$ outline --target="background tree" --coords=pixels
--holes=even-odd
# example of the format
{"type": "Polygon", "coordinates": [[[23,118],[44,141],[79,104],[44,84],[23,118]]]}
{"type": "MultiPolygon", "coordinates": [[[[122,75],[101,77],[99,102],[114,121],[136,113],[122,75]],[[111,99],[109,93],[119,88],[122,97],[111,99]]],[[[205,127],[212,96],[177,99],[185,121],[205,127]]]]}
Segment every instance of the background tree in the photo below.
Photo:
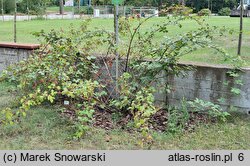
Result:
{"type": "MultiPolygon", "coordinates": [[[[202,9],[210,7],[210,10],[212,7],[213,12],[216,13],[221,9],[225,7],[229,7],[231,9],[238,7],[238,4],[239,0],[124,0],[124,5],[126,5],[140,7],[142,6],[157,7],[160,11],[163,7],[168,6],[180,4],[194,9],[194,12],[198,12],[202,9]]],[[[63,7],[64,6],[60,5],[62,1],[64,2],[65,0],[23,0],[22,2],[18,4],[17,9],[18,7],[18,12],[27,13],[27,6],[29,6],[30,11],[34,13],[43,13],[45,10],[47,5],[55,5],[63,7]]],[[[14,12],[14,0],[3,0],[4,4],[4,11],[5,13],[9,13],[14,12]]],[[[92,0],[92,4],[97,5],[111,5],[111,0],[92,0]]],[[[79,0],[74,0],[74,2],[78,4],[78,8],[81,1],[79,0]]],[[[2,6],[0,2],[0,7],[2,6]]]]}
{"type": "Polygon", "coordinates": [[[60,0],[59,9],[59,13],[62,15],[64,12],[64,4],[63,0],[60,0]]]}
{"type": "Polygon", "coordinates": [[[80,14],[80,10],[81,2],[80,0],[76,0],[78,10],[78,14],[80,14]]]}
{"type": "Polygon", "coordinates": [[[0,4],[1,10],[3,8],[3,12],[5,13],[9,13],[14,12],[15,7],[15,3],[14,0],[4,0],[2,1],[4,2],[0,4]],[[3,7],[2,6],[3,3],[3,7]]]}
{"type": "Polygon", "coordinates": [[[17,4],[17,8],[18,12],[29,14],[27,13],[29,12],[33,14],[41,15],[45,14],[46,8],[46,7],[51,5],[53,4],[53,0],[22,0],[21,2],[17,4]]]}
{"type": "Polygon", "coordinates": [[[111,0],[92,0],[93,5],[110,5],[111,4],[111,0]]]}
{"type": "Polygon", "coordinates": [[[2,19],[4,22],[4,12],[3,5],[4,7],[4,2],[5,1],[1,0],[1,9],[2,19]]]}
{"type": "Polygon", "coordinates": [[[186,0],[186,4],[189,8],[190,7],[194,8],[194,11],[197,12],[201,10],[201,9],[208,8],[209,5],[211,7],[209,8],[213,10],[213,12],[217,13],[218,11],[224,7],[228,7],[232,9],[233,8],[238,6],[238,1],[236,0],[186,0]]]}

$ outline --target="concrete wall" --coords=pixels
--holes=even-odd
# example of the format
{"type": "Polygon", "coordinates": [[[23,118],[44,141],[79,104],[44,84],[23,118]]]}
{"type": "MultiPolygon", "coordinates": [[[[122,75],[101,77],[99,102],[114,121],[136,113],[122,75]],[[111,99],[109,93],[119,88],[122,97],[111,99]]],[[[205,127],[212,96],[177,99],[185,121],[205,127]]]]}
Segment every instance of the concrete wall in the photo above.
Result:
{"type": "MultiPolygon", "coordinates": [[[[239,79],[243,80],[244,85],[240,86],[235,84],[235,81],[230,77],[228,75],[229,68],[222,66],[203,65],[195,64],[196,65],[188,64],[179,64],[182,65],[190,65],[195,66],[195,69],[187,72],[187,76],[185,77],[167,76],[160,81],[165,82],[171,84],[172,90],[170,94],[155,93],[155,95],[158,102],[166,102],[171,105],[175,106],[180,104],[180,101],[184,98],[187,100],[193,100],[197,98],[202,99],[206,101],[210,101],[214,103],[220,104],[227,109],[231,106],[235,106],[241,109],[240,110],[250,114],[250,68],[245,68],[244,71],[239,79]],[[237,87],[241,89],[240,95],[236,96],[230,92],[232,87],[237,87]],[[218,99],[223,98],[225,99],[223,103],[219,103],[218,99]],[[228,84],[226,85],[226,81],[228,84]]],[[[39,47],[38,45],[8,45],[0,43],[0,72],[10,64],[15,63],[28,57],[33,51],[39,47]]],[[[101,67],[101,71],[105,71],[107,67],[101,60],[97,61],[97,65],[101,67]]],[[[115,78],[115,62],[110,68],[113,79],[115,78]]],[[[110,78],[107,73],[103,75],[103,81],[110,78]]],[[[114,88],[110,88],[111,91],[114,88]]],[[[113,84],[110,86],[114,86],[113,84]]]]}
{"type": "MultiPolygon", "coordinates": [[[[179,64],[184,65],[193,66],[193,70],[187,71],[185,77],[181,76],[178,77],[173,75],[167,76],[163,73],[160,77],[161,84],[167,83],[171,85],[171,93],[167,94],[159,91],[155,93],[155,97],[157,104],[167,103],[173,106],[178,106],[184,98],[188,101],[194,100],[197,98],[201,99],[205,101],[210,101],[214,103],[222,106],[225,110],[229,110],[230,106],[235,106],[241,111],[250,114],[250,68],[244,68],[244,71],[241,75],[237,80],[242,80],[243,84],[242,86],[236,85],[234,78],[230,77],[227,73],[230,69],[229,67],[220,65],[194,64],[188,63],[190,64],[179,64]],[[231,92],[231,90],[233,87],[241,89],[240,95],[236,95],[231,92]],[[217,101],[223,98],[223,102],[217,101]]],[[[106,78],[109,77],[105,71],[106,71],[103,63],[99,63],[96,65],[101,66],[102,78],[106,78]]],[[[115,65],[114,61],[112,66],[110,69],[114,80],[115,78],[115,65]]],[[[120,61],[120,67],[124,68],[124,61],[120,61]]],[[[114,85],[110,85],[113,87],[109,88],[112,90],[114,85]]]]}
{"type": "Polygon", "coordinates": [[[167,102],[171,105],[178,105],[183,98],[185,98],[188,100],[193,100],[197,98],[201,99],[222,105],[225,109],[229,109],[230,106],[234,106],[239,108],[242,111],[250,114],[250,68],[245,68],[244,71],[238,79],[242,80],[243,84],[242,86],[235,84],[234,78],[230,77],[227,73],[230,69],[226,67],[221,66],[203,65],[196,65],[194,70],[187,72],[187,77],[177,77],[169,76],[167,80],[172,85],[172,89],[171,93],[167,95],[167,102]],[[236,95],[230,92],[232,87],[240,88],[241,92],[240,95],[236,95]],[[224,102],[219,102],[217,101],[222,98],[224,98],[224,102]]]}
{"type": "Polygon", "coordinates": [[[39,48],[39,45],[26,45],[22,44],[4,43],[0,43],[0,72],[4,69],[11,64],[15,63],[28,58],[28,57],[35,49],[39,48]]]}

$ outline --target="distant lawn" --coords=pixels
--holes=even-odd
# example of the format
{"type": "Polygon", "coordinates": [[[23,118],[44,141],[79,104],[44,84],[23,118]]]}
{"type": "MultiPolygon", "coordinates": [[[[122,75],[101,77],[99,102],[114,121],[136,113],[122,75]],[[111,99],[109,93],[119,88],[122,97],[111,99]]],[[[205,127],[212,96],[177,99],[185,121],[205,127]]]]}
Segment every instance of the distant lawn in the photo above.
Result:
{"type": "MultiPolygon", "coordinates": [[[[55,106],[43,106],[41,107],[35,107],[30,110],[28,116],[22,120],[20,124],[16,124],[12,126],[5,126],[0,125],[0,150],[14,149],[16,150],[23,149],[29,150],[34,149],[38,150],[51,149],[66,149],[81,150],[85,149],[92,150],[110,150],[108,149],[118,150],[143,149],[138,145],[139,139],[139,133],[129,133],[120,129],[114,129],[110,131],[106,131],[102,129],[93,127],[85,137],[79,140],[72,140],[69,136],[73,134],[72,129],[68,120],[61,117],[58,112],[60,109],[55,106]]],[[[250,116],[240,115],[233,115],[231,119],[226,123],[222,124],[212,124],[206,125],[202,124],[193,132],[188,132],[186,133],[173,135],[169,133],[153,133],[153,137],[155,141],[151,149],[177,149],[188,150],[195,149],[199,150],[218,149],[230,149],[238,150],[245,149],[250,150],[250,116]]],[[[8,83],[0,83],[0,110],[6,107],[12,107],[14,110],[18,103],[15,99],[15,94],[10,93],[12,88],[8,83]]]]}
{"type": "MultiPolygon", "coordinates": [[[[76,27],[80,24],[81,20],[49,20],[45,21],[38,20],[28,21],[18,22],[17,27],[17,41],[20,43],[38,43],[37,39],[30,33],[39,31],[43,28],[47,32],[52,29],[66,29],[72,24],[76,27]]],[[[186,56],[182,57],[181,61],[194,62],[200,62],[207,63],[220,64],[224,63],[222,57],[212,50],[204,49],[199,50],[186,56]]],[[[219,17],[214,16],[212,17],[204,17],[210,25],[223,27],[224,26],[231,29],[238,31],[239,27],[239,18],[219,17]]],[[[217,37],[215,41],[218,45],[226,49],[229,54],[234,55],[237,53],[238,34],[236,33],[225,37],[217,37]]],[[[248,63],[248,67],[250,64],[250,44],[250,18],[244,18],[244,30],[243,39],[242,56],[248,63]]],[[[13,42],[13,22],[0,22],[0,42],[13,42]]],[[[172,36],[192,30],[194,30],[198,25],[191,21],[183,21],[183,28],[170,27],[169,35],[172,36]]],[[[102,28],[113,31],[113,19],[93,19],[91,26],[92,28],[97,27],[102,28]]],[[[143,26],[142,30],[150,29],[153,24],[161,23],[166,18],[154,18],[149,21],[143,26]]],[[[160,34],[157,36],[159,40],[162,36],[160,34]]]]}
{"type": "MultiPolygon", "coordinates": [[[[47,7],[47,8],[46,12],[49,13],[59,13],[59,7],[57,6],[53,6],[51,7],[47,7]]],[[[68,7],[64,7],[64,12],[71,12],[74,10],[72,9],[74,8],[70,7],[66,6],[68,7]]]]}

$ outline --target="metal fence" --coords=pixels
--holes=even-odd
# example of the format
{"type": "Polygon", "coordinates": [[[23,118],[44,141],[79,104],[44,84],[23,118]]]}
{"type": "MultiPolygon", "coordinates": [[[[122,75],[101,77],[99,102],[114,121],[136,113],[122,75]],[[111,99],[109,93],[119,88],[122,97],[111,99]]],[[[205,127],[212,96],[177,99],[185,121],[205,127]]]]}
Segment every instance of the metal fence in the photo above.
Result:
{"type": "MultiPolygon", "coordinates": [[[[138,7],[124,6],[120,6],[119,9],[119,15],[122,16],[126,17],[127,16],[136,16],[145,17],[149,17],[153,15],[156,15],[156,17],[158,12],[157,8],[151,7],[138,7]]],[[[114,10],[113,6],[94,6],[94,11],[97,11],[96,13],[94,12],[94,16],[97,17],[113,17],[114,11],[114,10]]]]}
{"type": "MultiPolygon", "coordinates": [[[[52,11],[48,10],[45,11],[45,13],[37,15],[32,15],[32,13],[26,14],[19,13],[17,16],[17,21],[29,20],[34,19],[77,19],[85,17],[106,18],[113,18],[114,16],[114,6],[110,5],[104,5],[100,6],[90,6],[92,7],[87,6],[83,6],[65,7],[64,14],[62,15],[59,14],[59,6],[57,12],[56,9],[52,11]]],[[[124,6],[120,6],[119,9],[119,14],[120,16],[129,17],[149,17],[153,15],[157,16],[158,11],[157,8],[151,7],[140,7],[124,6]]],[[[9,14],[3,14],[5,15],[1,15],[1,17],[0,21],[9,21],[14,19],[14,16],[9,14]]],[[[17,11],[18,13],[18,8],[17,11]]]]}

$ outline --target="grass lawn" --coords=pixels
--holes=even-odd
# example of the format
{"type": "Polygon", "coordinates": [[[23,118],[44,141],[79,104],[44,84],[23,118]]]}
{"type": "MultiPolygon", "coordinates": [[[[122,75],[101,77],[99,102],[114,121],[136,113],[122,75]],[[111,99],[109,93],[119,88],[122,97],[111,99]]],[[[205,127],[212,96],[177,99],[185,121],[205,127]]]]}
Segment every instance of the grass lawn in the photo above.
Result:
{"type": "MultiPolygon", "coordinates": [[[[49,13],[59,13],[59,7],[57,6],[50,6],[52,7],[47,7],[47,8],[46,12],[49,13]]],[[[72,12],[73,11],[73,7],[67,7],[69,6],[65,7],[64,8],[64,12],[72,12]]]]}
{"type": "MultiPolygon", "coordinates": [[[[43,29],[47,32],[52,29],[66,29],[72,24],[77,27],[80,24],[81,20],[46,20],[48,21],[40,20],[35,20],[31,21],[23,21],[17,23],[17,39],[18,43],[38,43],[38,40],[30,33],[39,31],[43,29]]],[[[206,63],[221,64],[225,63],[221,55],[212,50],[206,49],[200,49],[200,50],[185,56],[181,58],[181,61],[190,62],[201,62],[206,63]]],[[[222,17],[217,16],[205,17],[205,18],[210,25],[215,26],[223,27],[224,26],[229,29],[239,30],[239,18],[222,17]]],[[[238,38],[238,34],[234,33],[233,35],[229,35],[226,37],[216,37],[215,42],[221,47],[225,49],[229,54],[234,55],[237,53],[238,38]]],[[[250,42],[250,18],[244,18],[244,28],[242,52],[242,56],[247,62],[248,67],[250,64],[250,48],[249,44],[250,42]]],[[[0,42],[13,42],[13,22],[0,22],[0,42]]],[[[191,21],[183,21],[183,28],[169,27],[169,35],[174,36],[197,28],[197,24],[191,21]]],[[[91,28],[97,27],[102,28],[113,31],[113,19],[94,19],[91,23],[91,28]]],[[[152,25],[163,22],[165,18],[154,18],[147,22],[142,28],[142,30],[151,29],[152,25]]],[[[156,40],[160,40],[163,36],[159,33],[156,40]]]]}
{"type": "MultiPolygon", "coordinates": [[[[63,118],[58,114],[59,108],[55,106],[45,106],[41,107],[36,107],[31,109],[27,117],[20,122],[21,123],[13,126],[6,126],[4,127],[0,125],[0,149],[29,149],[41,149],[74,149],[96,149],[100,150],[117,149],[142,149],[138,144],[139,139],[139,135],[135,133],[129,133],[119,129],[115,129],[111,131],[107,131],[97,128],[92,128],[84,138],[80,140],[73,140],[68,137],[72,132],[69,121],[63,118]]],[[[167,133],[152,133],[155,141],[151,149],[186,149],[184,150],[196,149],[250,149],[250,118],[242,115],[234,115],[226,124],[200,125],[195,132],[174,135],[167,133]]],[[[0,110],[7,106],[11,107],[16,106],[15,95],[10,92],[12,88],[9,84],[4,83],[0,83],[0,110]]]]}

